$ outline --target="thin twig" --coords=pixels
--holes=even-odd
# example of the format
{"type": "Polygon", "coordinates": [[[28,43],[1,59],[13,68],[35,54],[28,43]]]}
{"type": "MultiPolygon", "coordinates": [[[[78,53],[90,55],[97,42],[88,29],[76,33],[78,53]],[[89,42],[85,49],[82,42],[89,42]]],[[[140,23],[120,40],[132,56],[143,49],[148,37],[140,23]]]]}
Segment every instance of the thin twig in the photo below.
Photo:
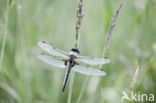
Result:
{"type": "Polygon", "coordinates": [[[120,5],[117,9],[115,14],[111,20],[110,23],[109,31],[107,36],[106,43],[104,47],[104,57],[105,55],[105,54],[108,49],[112,35],[112,33],[116,23],[118,15],[119,15],[119,12],[122,6],[122,3],[120,3],[120,5]]]}

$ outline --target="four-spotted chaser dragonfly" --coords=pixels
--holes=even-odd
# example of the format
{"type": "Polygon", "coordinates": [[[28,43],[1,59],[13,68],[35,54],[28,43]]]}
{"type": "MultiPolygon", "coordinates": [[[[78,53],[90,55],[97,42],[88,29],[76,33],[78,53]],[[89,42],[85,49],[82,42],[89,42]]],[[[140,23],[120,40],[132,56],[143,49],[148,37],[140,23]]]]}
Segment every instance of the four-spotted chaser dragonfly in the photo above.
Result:
{"type": "Polygon", "coordinates": [[[110,59],[106,58],[95,58],[83,56],[79,56],[80,50],[79,52],[78,48],[72,48],[69,54],[65,52],[55,48],[55,47],[50,46],[50,45],[43,41],[38,43],[39,47],[49,54],[52,56],[50,56],[43,54],[37,56],[37,58],[46,63],[52,66],[54,66],[60,68],[67,68],[66,73],[64,84],[62,90],[62,92],[64,92],[69,76],[71,70],[72,70],[79,73],[87,75],[102,76],[106,75],[105,74],[105,72],[97,68],[89,66],[88,65],[94,65],[106,64],[110,62],[110,59]],[[87,65],[83,65],[85,64],[89,64],[87,65]]]}

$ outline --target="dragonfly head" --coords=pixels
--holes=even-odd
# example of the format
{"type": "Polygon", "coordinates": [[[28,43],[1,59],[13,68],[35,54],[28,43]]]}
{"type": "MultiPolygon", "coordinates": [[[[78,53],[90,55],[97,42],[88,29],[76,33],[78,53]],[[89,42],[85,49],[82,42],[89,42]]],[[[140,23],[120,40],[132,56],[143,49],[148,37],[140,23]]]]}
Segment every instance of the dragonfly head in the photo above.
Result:
{"type": "Polygon", "coordinates": [[[79,49],[74,47],[74,48],[71,49],[71,51],[78,53],[76,54],[80,54],[80,53],[79,49]]]}

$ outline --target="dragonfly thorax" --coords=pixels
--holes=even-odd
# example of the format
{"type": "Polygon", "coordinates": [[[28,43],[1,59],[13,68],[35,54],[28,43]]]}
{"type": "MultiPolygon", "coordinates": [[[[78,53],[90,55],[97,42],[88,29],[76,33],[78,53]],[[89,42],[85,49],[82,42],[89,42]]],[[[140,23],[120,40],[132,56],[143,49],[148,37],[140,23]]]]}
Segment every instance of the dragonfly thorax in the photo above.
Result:
{"type": "Polygon", "coordinates": [[[68,59],[68,60],[64,62],[65,64],[66,67],[69,62],[73,68],[74,64],[75,66],[75,56],[71,54],[68,59]]]}
{"type": "Polygon", "coordinates": [[[78,53],[76,52],[75,52],[72,51],[68,54],[71,55],[75,56],[76,59],[78,57],[78,53]]]}

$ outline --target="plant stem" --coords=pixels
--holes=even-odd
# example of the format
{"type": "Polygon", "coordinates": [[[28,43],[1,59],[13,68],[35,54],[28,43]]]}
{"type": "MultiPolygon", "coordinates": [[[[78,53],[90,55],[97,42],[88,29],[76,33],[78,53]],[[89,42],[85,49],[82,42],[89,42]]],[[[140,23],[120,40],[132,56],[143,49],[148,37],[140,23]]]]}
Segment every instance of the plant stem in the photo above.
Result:
{"type": "Polygon", "coordinates": [[[111,20],[110,23],[109,31],[107,36],[106,43],[104,47],[103,57],[104,56],[105,57],[106,56],[106,52],[108,49],[112,35],[112,33],[116,23],[118,15],[119,15],[119,12],[123,4],[121,2],[120,5],[117,9],[115,14],[111,20]]]}
{"type": "Polygon", "coordinates": [[[75,73],[73,72],[71,72],[70,83],[69,81],[69,86],[68,99],[67,103],[71,103],[71,100],[72,90],[74,79],[75,73]]]}
{"type": "Polygon", "coordinates": [[[88,77],[90,76],[87,76],[84,81],[80,92],[78,97],[76,101],[76,103],[80,103],[80,101],[86,89],[86,87],[90,78],[88,77]]]}
{"type": "MultiPolygon", "coordinates": [[[[102,52],[102,57],[106,57],[106,53],[108,49],[112,35],[113,30],[115,26],[115,24],[117,20],[117,18],[119,14],[119,12],[123,4],[121,3],[123,2],[121,2],[119,7],[117,9],[115,14],[111,20],[110,23],[109,31],[107,36],[106,43],[104,47],[103,54],[102,52]]],[[[101,92],[101,98],[100,103],[102,103],[103,102],[102,91],[101,92]]],[[[99,68],[102,68],[102,65],[100,65],[99,68]]]]}
{"type": "Polygon", "coordinates": [[[7,35],[8,27],[8,12],[9,8],[8,3],[7,1],[7,7],[5,17],[5,25],[3,39],[2,46],[0,60],[0,72],[2,69],[3,57],[4,55],[5,47],[7,35]]]}
{"type": "Polygon", "coordinates": [[[76,38],[75,47],[78,47],[79,45],[80,31],[80,29],[84,15],[83,10],[83,0],[79,0],[77,11],[77,18],[75,30],[76,30],[76,38]]]}
{"type": "MultiPolygon", "coordinates": [[[[83,0],[79,0],[78,4],[77,13],[77,18],[75,30],[76,30],[76,36],[75,47],[78,48],[79,44],[80,33],[80,29],[84,15],[83,10],[83,0]]],[[[72,88],[74,80],[75,73],[73,72],[72,71],[69,83],[69,87],[68,98],[68,103],[72,103],[71,102],[72,88]]]]}

